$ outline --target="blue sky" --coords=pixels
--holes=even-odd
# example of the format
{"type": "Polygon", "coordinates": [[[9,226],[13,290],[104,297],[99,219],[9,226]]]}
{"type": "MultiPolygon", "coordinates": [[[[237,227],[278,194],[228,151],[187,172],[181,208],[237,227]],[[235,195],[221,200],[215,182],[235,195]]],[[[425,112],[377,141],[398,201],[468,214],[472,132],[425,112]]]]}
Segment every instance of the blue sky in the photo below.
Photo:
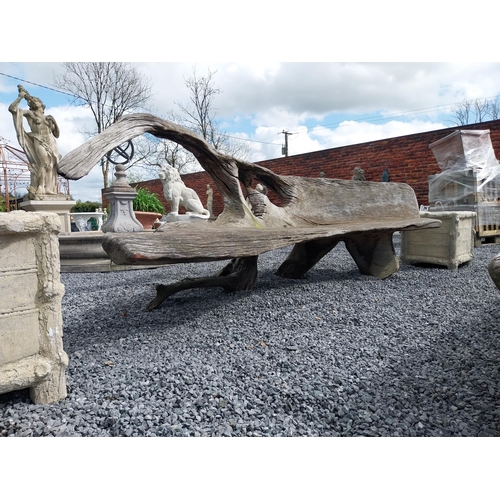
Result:
{"type": "MultiPolygon", "coordinates": [[[[430,41],[430,50],[417,58],[407,50],[410,28],[393,25],[388,32],[379,31],[386,21],[381,21],[369,43],[376,60],[363,41],[364,58],[346,42],[356,33],[351,30],[325,33],[301,31],[299,37],[285,33],[289,52],[285,52],[283,60],[293,62],[274,62],[272,55],[281,55],[279,51],[271,49],[267,39],[259,44],[252,38],[235,37],[238,43],[222,46],[222,34],[214,30],[179,62],[134,62],[138,69],[151,84],[154,95],[150,102],[150,112],[164,118],[170,110],[178,111],[177,102],[188,103],[189,95],[183,79],[190,77],[195,67],[198,75],[215,72],[214,83],[222,92],[215,97],[214,106],[221,130],[246,142],[250,150],[249,160],[256,161],[280,157],[284,138],[283,131],[290,132],[288,142],[290,155],[449,127],[455,124],[452,107],[464,99],[492,98],[500,94],[500,63],[489,61],[485,42],[450,46],[437,17],[424,18],[427,32],[434,31],[441,43],[425,38],[417,27],[420,45],[430,41]],[[390,57],[402,47],[408,62],[393,62],[385,55],[387,47],[391,47],[390,57]],[[311,46],[317,59],[326,61],[337,56],[363,62],[310,62],[311,46]],[[459,56],[482,59],[478,62],[464,62],[451,50],[459,47],[459,56]],[[452,62],[423,62],[444,55],[449,56],[452,62]],[[332,40],[330,44],[319,44],[320,39],[332,40]],[[213,51],[221,58],[213,58],[213,51]]],[[[21,84],[33,95],[40,97],[47,107],[46,112],[56,117],[61,133],[58,142],[60,153],[64,155],[88,139],[84,132],[93,130],[93,121],[89,109],[69,104],[68,96],[54,90],[54,76],[64,71],[59,60],[124,60],[124,54],[137,61],[146,57],[161,60],[171,53],[175,36],[171,31],[165,36],[159,52],[132,47],[132,39],[122,37],[119,52],[107,46],[91,49],[83,39],[84,50],[72,43],[64,47],[63,34],[47,31],[43,43],[57,45],[56,57],[46,57],[50,62],[0,62],[0,137],[17,148],[17,143],[8,106],[17,96],[17,84],[21,84]],[[78,57],[83,52],[91,57],[78,57]]],[[[71,182],[71,192],[75,199],[99,200],[103,177],[97,166],[86,178],[71,182]]],[[[17,45],[12,61],[32,60],[34,47],[17,45]]],[[[487,32],[489,20],[482,19],[481,31],[487,32]]],[[[364,33],[373,24],[365,20],[364,33]]],[[[175,54],[182,57],[182,50],[175,46],[175,54]]],[[[357,28],[363,28],[362,20],[357,19],[357,28]]],[[[40,54],[51,55],[49,51],[40,50],[40,54]]],[[[447,10],[447,22],[453,21],[447,10]]]]}
{"type": "MultiPolygon", "coordinates": [[[[388,63],[270,62],[254,63],[182,62],[177,63],[134,63],[144,77],[152,86],[151,113],[164,117],[171,110],[178,110],[177,102],[186,104],[190,96],[183,80],[191,76],[194,68],[199,76],[215,71],[214,84],[222,90],[214,99],[214,110],[221,129],[229,135],[244,140],[250,149],[250,161],[281,157],[285,131],[290,132],[288,142],[290,155],[297,154],[449,127],[456,123],[451,108],[464,99],[492,98],[500,94],[500,63],[388,63]]],[[[8,106],[17,97],[17,85],[21,84],[33,95],[40,97],[47,107],[46,112],[56,117],[61,133],[58,143],[62,156],[86,141],[85,130],[93,130],[93,120],[89,110],[71,103],[71,98],[54,88],[54,76],[64,71],[60,62],[44,63],[0,63],[0,136],[14,147],[18,147],[8,106]]],[[[75,199],[99,200],[102,177],[98,165],[86,178],[71,182],[71,192],[75,199]]]]}

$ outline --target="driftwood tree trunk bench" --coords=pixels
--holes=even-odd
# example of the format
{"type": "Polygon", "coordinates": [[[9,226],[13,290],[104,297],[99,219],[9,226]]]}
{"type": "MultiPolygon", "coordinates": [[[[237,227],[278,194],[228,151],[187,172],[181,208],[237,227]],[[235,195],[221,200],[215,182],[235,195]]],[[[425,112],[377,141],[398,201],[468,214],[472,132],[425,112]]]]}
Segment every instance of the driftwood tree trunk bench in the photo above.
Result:
{"type": "Polygon", "coordinates": [[[114,263],[144,265],[232,260],[218,275],[204,278],[188,279],[169,285],[157,285],[157,297],[147,306],[149,310],[156,308],[171,295],[185,289],[201,287],[221,287],[228,291],[249,290],[256,282],[258,254],[293,245],[293,250],[275,273],[282,278],[300,278],[341,241],[345,242],[346,247],[362,273],[383,279],[398,271],[399,263],[393,247],[392,236],[394,232],[439,227],[440,220],[420,218],[417,201],[413,190],[406,184],[281,176],[263,167],[222,154],[211,147],[201,138],[187,129],[147,114],[134,114],[127,116],[64,157],[59,164],[59,173],[69,179],[81,179],[110,150],[139,135],[147,133],[176,142],[192,152],[213,180],[223,197],[224,209],[214,223],[168,223],[157,232],[131,233],[106,233],[102,246],[114,263]],[[275,203],[255,189],[258,182],[274,193],[279,202],[275,203]]]}

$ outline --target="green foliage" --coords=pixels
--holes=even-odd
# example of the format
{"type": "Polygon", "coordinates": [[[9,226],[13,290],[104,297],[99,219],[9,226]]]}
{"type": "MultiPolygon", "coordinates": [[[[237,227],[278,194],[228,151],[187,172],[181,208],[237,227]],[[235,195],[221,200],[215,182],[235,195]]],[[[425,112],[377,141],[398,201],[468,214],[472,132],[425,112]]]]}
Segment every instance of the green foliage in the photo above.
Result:
{"type": "Polygon", "coordinates": [[[6,206],[6,201],[4,196],[2,195],[0,195],[0,212],[5,212],[7,211],[6,206]]]}
{"type": "Polygon", "coordinates": [[[159,213],[164,214],[165,210],[162,204],[155,193],[151,193],[147,188],[136,188],[137,195],[133,202],[133,207],[134,211],[138,211],[159,213]]]}
{"type": "Polygon", "coordinates": [[[101,203],[90,201],[83,202],[80,200],[78,200],[75,205],[71,208],[71,212],[73,213],[88,212],[95,212],[97,208],[101,208],[101,203]]]}

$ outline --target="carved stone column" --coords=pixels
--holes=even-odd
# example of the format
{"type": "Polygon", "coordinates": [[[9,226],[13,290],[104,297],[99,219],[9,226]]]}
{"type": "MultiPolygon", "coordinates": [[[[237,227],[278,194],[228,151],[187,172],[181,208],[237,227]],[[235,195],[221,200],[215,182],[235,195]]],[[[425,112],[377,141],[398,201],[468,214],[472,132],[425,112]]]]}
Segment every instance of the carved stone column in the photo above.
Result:
{"type": "Polygon", "coordinates": [[[102,227],[102,232],[135,232],[144,230],[143,226],[135,217],[132,203],[137,195],[136,190],[129,185],[125,180],[126,174],[122,165],[117,165],[115,172],[116,179],[112,186],[103,190],[103,192],[110,203],[110,213],[106,222],[102,227]]]}

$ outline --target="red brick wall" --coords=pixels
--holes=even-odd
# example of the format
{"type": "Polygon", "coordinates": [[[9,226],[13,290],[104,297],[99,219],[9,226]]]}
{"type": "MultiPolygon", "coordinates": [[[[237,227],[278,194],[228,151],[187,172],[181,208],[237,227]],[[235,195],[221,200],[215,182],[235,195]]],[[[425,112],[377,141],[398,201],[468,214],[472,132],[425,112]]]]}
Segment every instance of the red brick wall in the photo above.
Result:
{"type": "MultiPolygon", "coordinates": [[[[414,190],[419,204],[428,205],[428,187],[427,176],[440,173],[440,169],[428,145],[450,134],[456,130],[490,130],[490,138],[496,155],[500,158],[500,119],[473,125],[450,128],[336,148],[264,161],[255,162],[281,175],[292,175],[312,177],[320,177],[320,172],[324,172],[326,178],[351,179],[354,167],[363,168],[367,181],[380,181],[385,168],[389,169],[391,182],[401,182],[409,184],[414,190]]],[[[221,214],[223,207],[222,198],[210,176],[203,171],[181,176],[186,185],[197,192],[204,206],[206,206],[206,186],[210,183],[214,191],[213,208],[214,215],[221,214]]],[[[170,207],[163,196],[162,185],[159,180],[140,182],[137,186],[144,186],[157,193],[168,211],[170,207]]]]}

